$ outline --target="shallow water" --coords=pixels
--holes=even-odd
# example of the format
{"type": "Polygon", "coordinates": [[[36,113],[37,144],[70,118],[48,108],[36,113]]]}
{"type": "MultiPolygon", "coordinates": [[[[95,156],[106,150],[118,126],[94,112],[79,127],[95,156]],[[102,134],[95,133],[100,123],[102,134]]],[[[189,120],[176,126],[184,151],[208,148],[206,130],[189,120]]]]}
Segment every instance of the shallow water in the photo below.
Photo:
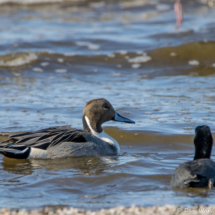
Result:
{"type": "Polygon", "coordinates": [[[120,114],[136,121],[135,125],[113,122],[109,122],[104,125],[106,132],[117,140],[121,147],[121,153],[119,157],[61,159],[52,161],[36,160],[31,161],[7,159],[0,155],[1,192],[0,207],[27,208],[35,208],[51,205],[73,206],[95,209],[105,207],[137,205],[178,204],[189,205],[200,204],[214,204],[215,192],[204,189],[172,190],[169,184],[171,175],[178,164],[193,158],[193,141],[194,129],[197,125],[206,124],[210,126],[213,133],[215,132],[215,74],[215,44],[214,40],[215,24],[214,20],[215,8],[209,3],[202,1],[190,1],[183,3],[184,13],[184,22],[182,27],[176,31],[173,7],[173,1],[136,1],[94,1],[66,2],[58,4],[15,5],[5,4],[0,6],[0,111],[1,120],[0,131],[7,132],[33,131],[48,127],[68,124],[82,129],[81,115],[85,103],[91,99],[102,97],[108,99],[120,114]]]}

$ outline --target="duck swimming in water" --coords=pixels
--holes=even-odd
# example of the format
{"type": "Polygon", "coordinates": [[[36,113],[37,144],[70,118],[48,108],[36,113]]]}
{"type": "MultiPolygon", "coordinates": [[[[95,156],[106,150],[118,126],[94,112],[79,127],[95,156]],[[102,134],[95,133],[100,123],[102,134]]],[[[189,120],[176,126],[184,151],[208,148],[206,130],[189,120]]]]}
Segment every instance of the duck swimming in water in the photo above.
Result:
{"type": "Polygon", "coordinates": [[[201,187],[207,187],[211,189],[215,184],[214,185],[215,179],[215,162],[213,162],[210,158],[211,153],[212,149],[213,141],[212,135],[209,127],[204,125],[202,126],[198,126],[195,130],[196,135],[195,136],[194,141],[195,149],[195,153],[194,160],[192,161],[186,162],[177,167],[171,179],[171,186],[177,188],[201,187]]]}
{"type": "Polygon", "coordinates": [[[0,143],[0,153],[9,158],[22,159],[29,159],[34,158],[49,159],[70,157],[85,156],[105,156],[118,155],[120,152],[120,147],[116,140],[115,140],[104,132],[102,128],[102,124],[110,120],[128,123],[135,123],[135,122],[122,116],[116,112],[108,101],[104,99],[96,99],[88,102],[83,111],[83,115],[82,119],[84,130],[76,129],[66,126],[53,127],[33,132],[28,132],[14,135],[10,135],[8,139],[0,143]]]}

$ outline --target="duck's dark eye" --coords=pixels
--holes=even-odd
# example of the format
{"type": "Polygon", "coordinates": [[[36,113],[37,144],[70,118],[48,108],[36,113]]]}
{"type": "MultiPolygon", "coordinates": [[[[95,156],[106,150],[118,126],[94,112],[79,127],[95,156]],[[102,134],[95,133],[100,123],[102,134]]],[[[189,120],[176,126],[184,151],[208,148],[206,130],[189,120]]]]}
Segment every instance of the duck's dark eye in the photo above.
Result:
{"type": "Polygon", "coordinates": [[[107,107],[109,106],[105,105],[102,107],[107,110],[109,108],[107,107]]]}

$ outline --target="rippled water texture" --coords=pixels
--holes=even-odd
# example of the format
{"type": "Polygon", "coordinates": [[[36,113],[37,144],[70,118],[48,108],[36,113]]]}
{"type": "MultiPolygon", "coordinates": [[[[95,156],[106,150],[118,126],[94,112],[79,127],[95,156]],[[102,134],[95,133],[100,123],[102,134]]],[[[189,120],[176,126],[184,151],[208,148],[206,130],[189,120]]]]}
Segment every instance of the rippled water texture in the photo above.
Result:
{"type": "Polygon", "coordinates": [[[215,128],[215,37],[215,8],[212,1],[183,1],[184,22],[180,30],[175,29],[174,1],[144,0],[126,1],[84,1],[28,5],[24,4],[1,4],[0,9],[0,120],[0,132],[33,131],[48,127],[68,124],[82,129],[81,115],[85,103],[91,99],[102,97],[108,99],[119,113],[135,121],[135,125],[112,122],[106,123],[105,131],[117,140],[121,147],[121,155],[117,157],[64,159],[58,160],[16,160],[0,157],[0,207],[27,208],[36,208],[48,205],[56,205],[82,207],[94,209],[121,205],[128,206],[132,204],[147,206],[161,204],[181,204],[185,205],[202,204],[214,204],[215,195],[213,190],[199,189],[192,189],[184,191],[172,190],[169,184],[171,175],[178,164],[193,158],[193,141],[194,129],[197,125],[208,124],[214,134],[215,128]]]}

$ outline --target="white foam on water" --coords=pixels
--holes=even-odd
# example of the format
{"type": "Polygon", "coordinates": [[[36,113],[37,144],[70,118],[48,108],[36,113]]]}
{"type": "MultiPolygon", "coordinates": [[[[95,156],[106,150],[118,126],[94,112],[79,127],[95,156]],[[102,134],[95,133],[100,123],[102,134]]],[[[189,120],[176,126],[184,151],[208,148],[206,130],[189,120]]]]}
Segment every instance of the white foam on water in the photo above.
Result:
{"type": "Polygon", "coordinates": [[[55,72],[58,73],[66,73],[67,71],[67,69],[56,69],[55,72]]]}
{"type": "Polygon", "coordinates": [[[143,51],[138,51],[135,53],[140,54],[146,56],[148,54],[143,51]]]}
{"type": "Polygon", "coordinates": [[[41,73],[43,72],[43,69],[39,68],[40,67],[36,67],[32,69],[34,72],[41,73]]]}
{"type": "Polygon", "coordinates": [[[126,50],[121,50],[118,52],[122,55],[124,55],[128,53],[126,50]]]}
{"type": "Polygon", "coordinates": [[[178,55],[174,52],[173,52],[169,54],[171,55],[170,56],[174,57],[174,56],[178,55]]]}
{"type": "Polygon", "coordinates": [[[188,62],[189,64],[190,65],[195,66],[199,65],[199,61],[195,60],[192,60],[188,62]]]}
{"type": "Polygon", "coordinates": [[[150,56],[144,55],[142,56],[140,56],[128,59],[128,62],[133,63],[144,63],[150,61],[152,58],[150,56]]]}
{"type": "Polygon", "coordinates": [[[135,69],[142,67],[141,66],[141,64],[139,64],[135,63],[134,65],[133,63],[131,67],[135,69]]]}
{"type": "Polygon", "coordinates": [[[107,56],[111,58],[115,57],[115,54],[108,54],[107,56]]]}
{"type": "Polygon", "coordinates": [[[64,59],[63,58],[59,58],[56,60],[60,63],[63,63],[64,61],[64,59]]]}
{"type": "Polygon", "coordinates": [[[84,46],[91,50],[99,50],[100,48],[100,46],[96,44],[95,44],[88,42],[78,41],[77,40],[76,45],[80,46],[84,46]]]}
{"type": "Polygon", "coordinates": [[[13,75],[17,77],[21,76],[20,75],[20,73],[14,72],[12,72],[13,75]]]}
{"type": "Polygon", "coordinates": [[[113,75],[111,76],[116,77],[120,77],[122,74],[118,72],[119,73],[113,73],[113,75]]]}
{"type": "Polygon", "coordinates": [[[41,65],[42,66],[44,67],[49,65],[49,62],[42,62],[41,65]]]}
{"type": "Polygon", "coordinates": [[[35,53],[31,52],[26,52],[28,53],[16,53],[5,55],[0,56],[0,66],[5,67],[13,67],[22,66],[26,64],[28,64],[38,59],[37,55],[35,53]]]}

